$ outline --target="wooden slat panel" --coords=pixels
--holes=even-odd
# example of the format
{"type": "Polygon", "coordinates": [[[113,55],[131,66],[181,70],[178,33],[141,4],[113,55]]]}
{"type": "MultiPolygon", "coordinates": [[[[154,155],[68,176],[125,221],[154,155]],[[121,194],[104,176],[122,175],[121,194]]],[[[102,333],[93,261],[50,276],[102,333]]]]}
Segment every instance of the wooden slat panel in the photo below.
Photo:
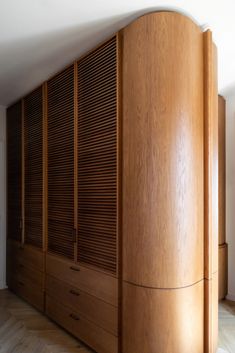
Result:
{"type": "Polygon", "coordinates": [[[115,273],[117,269],[117,188],[117,66],[117,39],[115,37],[82,59],[78,64],[78,261],[84,263],[115,273]]]}
{"type": "Polygon", "coordinates": [[[24,100],[24,167],[25,165],[24,175],[24,242],[42,249],[43,238],[42,233],[42,219],[43,175],[43,144],[42,146],[43,138],[43,107],[42,86],[30,93],[24,100]]]}
{"type": "Polygon", "coordinates": [[[73,259],[74,254],[74,239],[73,235],[74,223],[74,67],[71,66],[48,81],[47,87],[48,109],[47,115],[48,123],[48,251],[73,259]]]}
{"type": "Polygon", "coordinates": [[[20,241],[22,237],[21,222],[22,215],[21,212],[22,208],[21,207],[22,194],[21,196],[22,187],[21,183],[22,183],[21,149],[22,145],[22,112],[21,101],[12,106],[7,109],[7,175],[8,179],[7,186],[7,234],[8,238],[14,239],[20,241]]]}

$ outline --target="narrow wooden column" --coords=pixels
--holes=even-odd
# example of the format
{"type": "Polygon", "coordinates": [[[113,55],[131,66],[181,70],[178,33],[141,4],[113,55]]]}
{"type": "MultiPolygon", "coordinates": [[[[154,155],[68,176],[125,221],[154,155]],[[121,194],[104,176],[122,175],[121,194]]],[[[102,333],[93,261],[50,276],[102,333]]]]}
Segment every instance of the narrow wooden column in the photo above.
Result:
{"type": "Polygon", "coordinates": [[[226,125],[226,101],[222,96],[218,96],[218,134],[219,142],[218,140],[219,164],[219,227],[219,301],[225,298],[227,294],[228,288],[228,245],[226,242],[226,144],[225,139],[226,133],[225,129],[226,125]]]}
{"type": "Polygon", "coordinates": [[[217,70],[217,51],[212,39],[212,33],[208,31],[204,33],[204,213],[204,231],[205,237],[204,260],[205,291],[204,308],[204,323],[205,327],[204,342],[204,353],[215,353],[217,348],[218,324],[218,107],[217,70]]]}

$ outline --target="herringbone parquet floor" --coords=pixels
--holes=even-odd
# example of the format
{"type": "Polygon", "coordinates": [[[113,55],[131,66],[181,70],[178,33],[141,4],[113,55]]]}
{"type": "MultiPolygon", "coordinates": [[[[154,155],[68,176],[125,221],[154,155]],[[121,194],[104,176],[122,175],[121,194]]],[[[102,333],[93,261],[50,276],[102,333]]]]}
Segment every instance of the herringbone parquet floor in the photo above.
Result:
{"type": "Polygon", "coordinates": [[[26,303],[7,290],[0,290],[0,353],[91,353],[92,351],[87,348],[48,319],[26,303]]]}
{"type": "MultiPolygon", "coordinates": [[[[9,291],[7,290],[0,290],[0,353],[92,353],[92,351],[85,346],[32,307],[9,291]]],[[[217,353],[235,353],[235,303],[225,301],[220,304],[219,317],[219,347],[217,353]]]]}

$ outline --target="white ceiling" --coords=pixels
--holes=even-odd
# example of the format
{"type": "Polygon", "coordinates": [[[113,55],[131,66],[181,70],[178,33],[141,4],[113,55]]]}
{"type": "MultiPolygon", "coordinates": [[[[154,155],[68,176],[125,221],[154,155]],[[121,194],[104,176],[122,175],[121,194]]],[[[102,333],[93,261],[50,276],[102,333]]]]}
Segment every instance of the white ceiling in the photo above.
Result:
{"type": "Polygon", "coordinates": [[[96,44],[105,39],[141,14],[155,10],[164,9],[176,10],[189,15],[199,24],[210,28],[213,32],[214,40],[217,44],[219,55],[219,89],[222,94],[226,94],[235,84],[235,0],[167,0],[161,1],[155,0],[17,0],[0,0],[0,104],[6,106],[28,92],[46,79],[51,75],[71,62],[96,44]]]}

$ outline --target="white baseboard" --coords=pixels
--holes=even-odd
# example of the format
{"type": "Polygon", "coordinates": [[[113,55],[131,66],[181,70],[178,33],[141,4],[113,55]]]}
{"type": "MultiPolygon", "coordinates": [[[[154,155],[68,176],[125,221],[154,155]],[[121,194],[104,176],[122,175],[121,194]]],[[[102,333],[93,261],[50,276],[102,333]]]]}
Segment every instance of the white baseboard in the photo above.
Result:
{"type": "Polygon", "coordinates": [[[231,301],[235,301],[235,295],[233,294],[228,294],[226,297],[226,299],[231,301]]]}
{"type": "Polygon", "coordinates": [[[217,353],[227,353],[229,352],[221,348],[218,348],[217,353]]]}

